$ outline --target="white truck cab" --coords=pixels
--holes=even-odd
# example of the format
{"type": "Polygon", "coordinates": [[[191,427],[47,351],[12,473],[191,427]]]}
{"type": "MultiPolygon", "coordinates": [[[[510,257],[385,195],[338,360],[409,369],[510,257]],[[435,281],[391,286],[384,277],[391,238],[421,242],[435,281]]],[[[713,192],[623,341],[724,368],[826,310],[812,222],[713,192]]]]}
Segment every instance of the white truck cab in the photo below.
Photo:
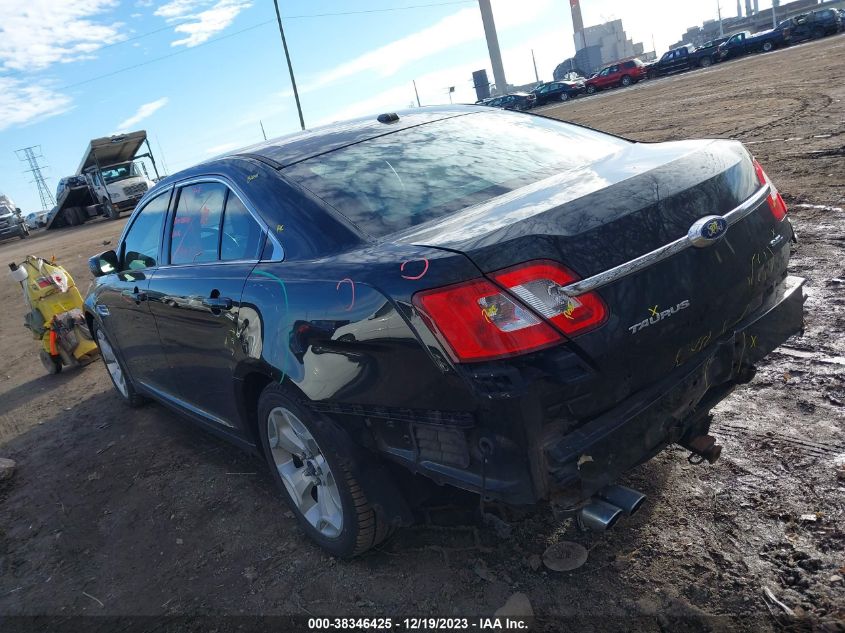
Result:
{"type": "Polygon", "coordinates": [[[109,207],[112,206],[119,212],[132,209],[143,194],[149,189],[153,187],[154,183],[150,178],[142,162],[130,161],[111,165],[101,165],[98,169],[95,165],[84,172],[96,200],[104,206],[105,215],[111,215],[109,207]]]}

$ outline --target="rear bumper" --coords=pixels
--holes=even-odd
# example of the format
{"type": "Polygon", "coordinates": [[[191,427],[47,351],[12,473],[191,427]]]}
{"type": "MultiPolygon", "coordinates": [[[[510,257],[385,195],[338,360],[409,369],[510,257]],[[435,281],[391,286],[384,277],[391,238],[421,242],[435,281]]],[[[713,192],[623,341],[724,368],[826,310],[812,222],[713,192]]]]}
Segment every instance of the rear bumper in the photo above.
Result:
{"type": "Polygon", "coordinates": [[[649,459],[670,443],[681,442],[707,432],[709,425],[708,410],[729,394],[735,385],[746,380],[753,365],[793,335],[803,330],[803,278],[787,277],[756,314],[735,326],[730,334],[722,336],[717,342],[655,385],[633,396],[610,411],[568,434],[545,436],[541,442],[541,458],[547,478],[542,487],[564,504],[574,505],[589,497],[633,467],[649,459]]]}
{"type": "MultiPolygon", "coordinates": [[[[382,423],[367,411],[356,412],[369,419],[377,450],[413,471],[439,482],[475,492],[515,505],[527,505],[548,498],[568,507],[576,506],[638,464],[647,461],[670,443],[682,443],[709,431],[709,411],[738,385],[753,376],[753,365],[793,335],[803,330],[803,278],[786,277],[767,297],[757,310],[657,383],[634,394],[606,412],[579,426],[553,421],[530,386],[524,392],[495,395],[477,415],[467,414],[460,420],[435,416],[403,420],[391,413],[382,423]],[[486,464],[482,450],[485,442],[489,452],[486,464]]],[[[586,396],[600,400],[604,394],[596,393],[586,396]]]]}

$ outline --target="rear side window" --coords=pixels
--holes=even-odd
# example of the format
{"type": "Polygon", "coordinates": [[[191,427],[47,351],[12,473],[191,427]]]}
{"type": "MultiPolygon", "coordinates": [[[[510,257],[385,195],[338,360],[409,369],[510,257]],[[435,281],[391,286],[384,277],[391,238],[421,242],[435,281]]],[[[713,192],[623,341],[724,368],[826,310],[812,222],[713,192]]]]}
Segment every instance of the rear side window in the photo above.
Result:
{"type": "Polygon", "coordinates": [[[227,189],[224,184],[209,182],[189,185],[182,188],[180,192],[172,229],[170,247],[170,264],[183,264],[209,262],[217,260],[218,247],[220,239],[220,225],[227,189]]]}
{"type": "Polygon", "coordinates": [[[259,249],[262,244],[262,228],[252,216],[237,195],[230,191],[227,199],[223,223],[223,233],[221,241],[221,260],[225,261],[242,260],[253,260],[257,258],[259,249]]]}
{"type": "Polygon", "coordinates": [[[170,197],[170,191],[168,190],[149,201],[138,214],[124,239],[122,248],[123,254],[121,265],[121,270],[134,270],[154,267],[158,265],[159,248],[164,220],[168,209],[170,197]]]}
{"type": "Polygon", "coordinates": [[[627,146],[626,141],[555,120],[509,113],[485,111],[451,118],[398,131],[303,161],[282,170],[283,175],[307,188],[343,214],[363,231],[379,237],[449,215],[474,204],[478,204],[567,170],[582,168],[627,146]]]}

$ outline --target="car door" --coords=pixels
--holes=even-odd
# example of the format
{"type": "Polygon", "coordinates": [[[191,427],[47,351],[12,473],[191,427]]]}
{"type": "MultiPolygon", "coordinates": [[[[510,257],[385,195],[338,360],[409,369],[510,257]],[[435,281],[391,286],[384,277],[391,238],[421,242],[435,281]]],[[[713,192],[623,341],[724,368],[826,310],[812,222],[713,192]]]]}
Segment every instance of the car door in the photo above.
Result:
{"type": "Polygon", "coordinates": [[[621,77],[622,73],[619,65],[615,65],[608,68],[608,73],[605,78],[603,87],[609,87],[613,86],[617,84],[621,81],[621,77]]]}
{"type": "Polygon", "coordinates": [[[164,379],[166,360],[162,353],[154,320],[147,301],[149,284],[161,261],[161,242],[172,191],[171,187],[147,202],[132,218],[116,251],[118,258],[118,270],[101,278],[102,288],[97,292],[95,309],[108,338],[122,359],[127,370],[134,381],[148,385],[159,385],[164,379]]]}
{"type": "Polygon", "coordinates": [[[675,55],[675,51],[673,50],[665,53],[660,60],[657,65],[658,72],[665,75],[671,74],[673,72],[672,68],[673,62],[675,55]]]}
{"type": "Polygon", "coordinates": [[[168,229],[165,233],[166,264],[160,267],[149,289],[150,309],[155,319],[162,347],[169,363],[171,374],[167,396],[192,412],[223,426],[238,427],[233,378],[234,367],[243,354],[237,344],[240,300],[245,281],[258,259],[266,234],[265,229],[250,209],[241,194],[235,192],[230,182],[215,178],[195,180],[177,187],[168,229]]]}
{"type": "Polygon", "coordinates": [[[689,58],[690,60],[689,51],[685,46],[676,50],[673,62],[673,72],[676,73],[688,70],[690,67],[689,58]]]}
{"type": "Polygon", "coordinates": [[[608,79],[611,67],[606,67],[599,72],[594,81],[596,86],[601,89],[607,88],[609,85],[609,79],[608,79]]]}

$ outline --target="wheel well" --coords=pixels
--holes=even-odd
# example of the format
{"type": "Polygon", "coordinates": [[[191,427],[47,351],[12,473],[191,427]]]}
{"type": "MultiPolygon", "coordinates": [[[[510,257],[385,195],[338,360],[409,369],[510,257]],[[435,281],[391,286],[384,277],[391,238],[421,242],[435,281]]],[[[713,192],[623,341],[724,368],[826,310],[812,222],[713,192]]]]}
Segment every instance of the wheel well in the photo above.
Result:
{"type": "Polygon", "coordinates": [[[258,433],[258,428],[257,407],[259,398],[264,388],[274,380],[263,373],[254,372],[244,376],[241,392],[242,405],[250,435],[250,439],[254,442],[257,447],[260,447],[260,439],[258,433]]]}

